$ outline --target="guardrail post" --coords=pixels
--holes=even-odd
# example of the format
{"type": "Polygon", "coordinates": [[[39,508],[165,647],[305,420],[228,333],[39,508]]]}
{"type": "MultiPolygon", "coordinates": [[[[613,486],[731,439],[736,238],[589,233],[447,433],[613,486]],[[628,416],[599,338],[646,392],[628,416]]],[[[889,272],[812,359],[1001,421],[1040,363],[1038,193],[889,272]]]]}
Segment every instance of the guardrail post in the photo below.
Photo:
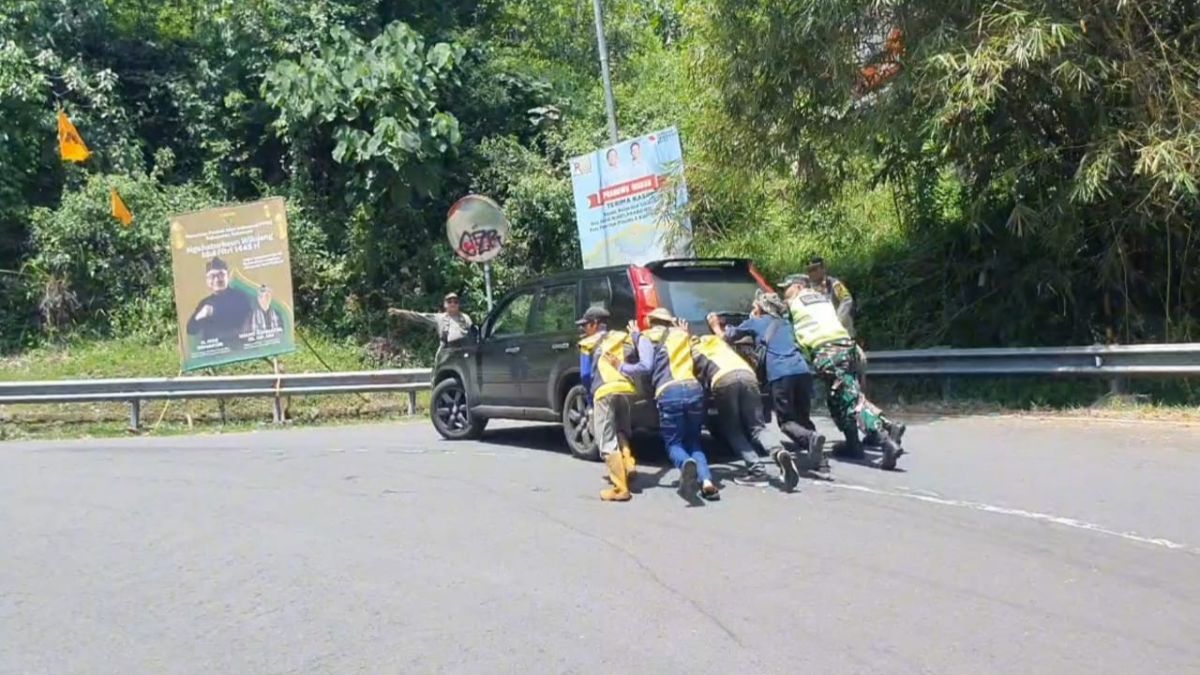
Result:
{"type": "Polygon", "coordinates": [[[222,425],[227,425],[227,415],[226,398],[218,398],[218,404],[220,421],[222,425]]]}
{"type": "Polygon", "coordinates": [[[416,409],[416,399],[417,395],[416,391],[407,391],[407,413],[409,417],[415,415],[416,409]]]}
{"type": "Polygon", "coordinates": [[[130,430],[135,431],[139,430],[140,418],[140,399],[132,399],[130,402],[130,430]]]}
{"type": "Polygon", "coordinates": [[[1127,378],[1121,377],[1117,377],[1110,380],[1110,396],[1114,397],[1118,397],[1126,395],[1128,391],[1128,382],[1127,378]]]}

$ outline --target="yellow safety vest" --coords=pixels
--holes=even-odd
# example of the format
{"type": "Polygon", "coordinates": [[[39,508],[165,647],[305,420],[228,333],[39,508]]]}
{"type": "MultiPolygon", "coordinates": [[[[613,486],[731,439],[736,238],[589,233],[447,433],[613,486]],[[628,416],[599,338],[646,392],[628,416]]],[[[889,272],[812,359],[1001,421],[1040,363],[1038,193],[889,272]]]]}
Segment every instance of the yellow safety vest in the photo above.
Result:
{"type": "Polygon", "coordinates": [[[708,386],[715,386],[722,378],[731,373],[741,371],[754,375],[754,370],[723,338],[712,335],[698,337],[693,339],[692,346],[693,355],[698,367],[705,361],[709,362],[715,367],[715,371],[708,386]]]}
{"type": "Polygon", "coordinates": [[[598,400],[611,394],[635,394],[637,389],[631,379],[621,373],[619,369],[613,366],[604,358],[604,354],[612,354],[624,361],[626,348],[632,344],[629,335],[621,331],[605,331],[580,340],[579,345],[582,354],[592,356],[593,379],[600,379],[600,384],[595,390],[592,400],[598,400]]]}
{"type": "Polygon", "coordinates": [[[835,307],[823,293],[811,289],[803,291],[788,303],[797,343],[806,350],[811,352],[828,343],[837,340],[849,340],[851,337],[837,316],[835,307]]]}
{"type": "Polygon", "coordinates": [[[661,368],[656,361],[652,375],[657,397],[666,388],[678,382],[696,381],[690,343],[690,335],[681,329],[676,328],[654,327],[642,334],[666,353],[666,368],[661,368]]]}

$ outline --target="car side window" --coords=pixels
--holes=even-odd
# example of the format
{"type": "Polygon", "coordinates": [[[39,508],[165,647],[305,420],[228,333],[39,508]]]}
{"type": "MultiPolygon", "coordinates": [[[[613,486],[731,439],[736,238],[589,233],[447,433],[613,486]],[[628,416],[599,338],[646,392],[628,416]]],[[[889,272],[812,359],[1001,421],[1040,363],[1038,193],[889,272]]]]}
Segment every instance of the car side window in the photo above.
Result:
{"type": "Polygon", "coordinates": [[[578,293],[576,283],[570,283],[545,287],[542,291],[531,329],[530,334],[559,333],[573,331],[575,327],[574,321],[578,318],[576,305],[578,293]]]}
{"type": "Polygon", "coordinates": [[[500,310],[490,327],[490,338],[498,338],[520,336],[526,334],[534,297],[533,291],[527,291],[515,296],[500,310]]]}
{"type": "Polygon", "coordinates": [[[627,272],[618,272],[609,276],[612,294],[610,304],[608,308],[611,315],[611,325],[617,327],[623,327],[636,316],[636,302],[632,285],[627,272]]]}
{"type": "Polygon", "coordinates": [[[583,279],[582,283],[583,287],[584,310],[593,307],[602,307],[608,310],[611,304],[612,296],[608,278],[602,276],[583,279]]]}

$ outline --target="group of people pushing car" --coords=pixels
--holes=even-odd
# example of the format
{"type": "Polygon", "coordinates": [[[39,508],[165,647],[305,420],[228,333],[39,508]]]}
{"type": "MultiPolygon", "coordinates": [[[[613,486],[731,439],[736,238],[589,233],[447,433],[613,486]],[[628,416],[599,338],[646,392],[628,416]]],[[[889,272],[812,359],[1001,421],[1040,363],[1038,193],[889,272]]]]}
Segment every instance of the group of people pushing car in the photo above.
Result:
{"type": "Polygon", "coordinates": [[[807,274],[790,275],[780,285],[784,295],[758,290],[748,318],[737,326],[727,326],[716,313],[705,317],[712,335],[693,336],[687,323],[661,307],[649,313],[644,331],[632,320],[624,331],[609,327],[609,313],[602,307],[590,307],[577,322],[584,333],[580,340],[581,375],[591,403],[594,436],[607,469],[611,486],[600,493],[604,501],[628,501],[636,464],[631,445],[633,403],[639,394],[635,381],[648,374],[659,416],[661,435],[673,465],[681,472],[679,492],[687,501],[720,499],[720,492],[700,443],[706,413],[705,392],[710,393],[718,411],[715,430],[745,462],[734,482],[765,487],[771,480],[763,458],[770,458],[777,467],[785,490],[793,491],[803,472],[826,473],[830,468],[824,451],[825,439],[809,418],[814,374],[823,387],[831,417],[846,439],[835,454],[863,458],[865,444],[878,446],[882,452],[881,468],[893,470],[902,449],[903,424],[890,421],[861,391],[862,354],[852,336],[851,299],[843,284],[825,275],[823,261],[814,258],[807,274]],[[766,423],[763,386],[779,429],[766,423]],[[784,435],[791,441],[794,452],[784,447],[784,435]]]}

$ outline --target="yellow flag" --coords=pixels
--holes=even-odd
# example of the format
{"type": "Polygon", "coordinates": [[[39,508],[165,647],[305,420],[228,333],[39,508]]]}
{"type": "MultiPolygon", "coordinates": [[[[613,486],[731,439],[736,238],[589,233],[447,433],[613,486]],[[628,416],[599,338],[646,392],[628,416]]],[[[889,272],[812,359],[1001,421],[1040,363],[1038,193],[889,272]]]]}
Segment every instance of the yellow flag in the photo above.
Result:
{"type": "Polygon", "coordinates": [[[133,221],[133,215],[126,206],[114,187],[111,191],[111,207],[112,215],[122,223],[125,227],[129,227],[133,221]]]}
{"type": "Polygon", "coordinates": [[[68,161],[81,162],[87,160],[91,153],[75,127],[61,109],[58,113],[58,132],[61,158],[68,161]]]}

